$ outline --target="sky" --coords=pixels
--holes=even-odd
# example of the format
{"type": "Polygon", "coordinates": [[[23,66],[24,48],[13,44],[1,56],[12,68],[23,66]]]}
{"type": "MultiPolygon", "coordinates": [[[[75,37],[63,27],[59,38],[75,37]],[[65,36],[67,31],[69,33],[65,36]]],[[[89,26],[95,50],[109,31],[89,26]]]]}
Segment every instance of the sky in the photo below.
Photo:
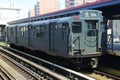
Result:
{"type": "MultiPolygon", "coordinates": [[[[28,17],[28,11],[33,8],[34,8],[34,6],[37,2],[39,0],[0,0],[0,7],[6,5],[7,4],[8,6],[8,3],[10,8],[10,3],[14,4],[14,7],[16,7],[20,9],[21,9],[21,17],[24,18],[28,17]]],[[[65,7],[64,3],[65,5],[65,0],[60,0],[61,4],[61,9],[64,9],[65,7]]]]}

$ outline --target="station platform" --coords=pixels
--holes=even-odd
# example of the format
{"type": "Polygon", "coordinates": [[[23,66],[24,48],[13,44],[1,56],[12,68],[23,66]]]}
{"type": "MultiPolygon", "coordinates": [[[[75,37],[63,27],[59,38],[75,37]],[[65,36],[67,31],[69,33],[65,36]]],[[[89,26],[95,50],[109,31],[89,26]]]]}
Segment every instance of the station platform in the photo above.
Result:
{"type": "MultiPolygon", "coordinates": [[[[113,50],[115,50],[120,51],[120,43],[114,43],[113,46],[113,50]]],[[[108,49],[111,49],[112,45],[113,44],[108,44],[108,49]]]]}
{"type": "Polygon", "coordinates": [[[111,48],[112,45],[110,43],[107,48],[108,48],[108,54],[115,55],[116,56],[120,56],[120,43],[114,43],[113,46],[113,52],[111,48]]]}
{"type": "Polygon", "coordinates": [[[8,76],[9,75],[15,79],[16,80],[28,80],[18,72],[4,61],[0,58],[0,67],[4,68],[4,70],[8,72],[8,76]]]}

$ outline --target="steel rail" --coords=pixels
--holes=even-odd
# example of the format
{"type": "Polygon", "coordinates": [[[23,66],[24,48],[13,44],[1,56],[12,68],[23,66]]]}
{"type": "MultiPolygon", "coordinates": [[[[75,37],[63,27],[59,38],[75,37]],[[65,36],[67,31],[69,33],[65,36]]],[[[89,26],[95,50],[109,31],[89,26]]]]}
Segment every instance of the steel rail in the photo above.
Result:
{"type": "Polygon", "coordinates": [[[1,74],[4,74],[0,76],[2,77],[1,78],[4,80],[15,80],[15,78],[7,71],[0,65],[0,70],[1,74]]]}
{"type": "Polygon", "coordinates": [[[94,73],[106,76],[109,78],[115,79],[116,80],[120,80],[120,77],[114,76],[116,75],[109,74],[109,73],[98,70],[94,70],[94,73]]]}
{"type": "MultiPolygon", "coordinates": [[[[95,80],[95,79],[87,76],[81,73],[71,70],[56,64],[50,62],[36,57],[23,52],[16,50],[12,48],[10,48],[10,49],[18,52],[25,56],[25,55],[29,57],[29,58],[33,58],[39,61],[39,62],[43,62],[50,65],[51,66],[52,66],[56,68],[64,71],[64,73],[66,73],[68,78],[71,79],[77,79],[90,80],[95,80]]],[[[1,46],[3,47],[5,46],[1,46]]],[[[11,52],[10,54],[12,54],[11,52]]],[[[28,62],[30,62],[29,60],[28,62]]],[[[31,65],[33,65],[32,63],[31,65]]],[[[3,49],[4,48],[2,48],[2,49],[3,49]]],[[[25,61],[26,61],[26,60],[25,59],[25,61]]],[[[39,66],[39,65],[38,64],[38,66],[39,66]]]]}
{"type": "Polygon", "coordinates": [[[34,63],[26,59],[12,53],[8,51],[1,48],[0,49],[3,50],[13,56],[15,57],[13,58],[17,57],[17,61],[19,59],[22,64],[18,63],[16,60],[12,59],[9,59],[11,58],[3,54],[3,56],[12,62],[14,62],[17,66],[22,66],[22,68],[23,69],[35,77],[37,78],[35,79],[43,79],[45,77],[49,78],[51,80],[70,80],[68,78],[61,75],[59,75],[56,73],[48,69],[34,63]],[[21,65],[25,64],[26,66],[26,64],[30,66],[27,68],[24,66],[21,65]],[[40,76],[40,75],[36,73],[36,71],[38,72],[38,71],[42,73],[39,73],[43,76],[40,76]],[[34,69],[32,70],[28,69],[31,67],[31,69],[34,69]],[[49,76],[46,76],[47,75],[49,76]]]}

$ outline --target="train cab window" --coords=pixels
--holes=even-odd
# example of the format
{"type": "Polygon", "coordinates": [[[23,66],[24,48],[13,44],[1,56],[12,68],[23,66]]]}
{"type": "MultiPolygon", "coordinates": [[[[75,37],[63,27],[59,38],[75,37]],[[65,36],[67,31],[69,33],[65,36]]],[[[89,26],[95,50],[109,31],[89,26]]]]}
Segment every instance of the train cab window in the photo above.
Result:
{"type": "Polygon", "coordinates": [[[75,33],[81,33],[82,31],[82,29],[81,22],[73,22],[72,25],[72,32],[75,33]]]}

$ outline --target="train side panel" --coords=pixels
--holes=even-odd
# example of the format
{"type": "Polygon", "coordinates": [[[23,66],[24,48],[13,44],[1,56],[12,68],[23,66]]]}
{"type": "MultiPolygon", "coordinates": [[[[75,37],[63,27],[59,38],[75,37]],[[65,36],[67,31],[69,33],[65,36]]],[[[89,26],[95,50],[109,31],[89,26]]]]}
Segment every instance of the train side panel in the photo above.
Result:
{"type": "Polygon", "coordinates": [[[16,34],[15,32],[16,36],[16,40],[15,44],[19,46],[23,46],[26,47],[28,42],[27,41],[27,36],[28,38],[27,33],[28,35],[27,31],[27,29],[28,31],[27,26],[23,25],[19,25],[21,26],[17,25],[15,31],[16,29],[16,34]]]}
{"type": "Polygon", "coordinates": [[[68,48],[68,30],[69,24],[67,23],[57,23],[57,19],[55,22],[46,23],[45,21],[43,22],[33,23],[28,30],[28,37],[29,35],[28,40],[28,48],[36,50],[38,50],[46,52],[49,54],[56,55],[60,56],[67,57],[69,52],[67,51],[69,51],[68,48]]]}
{"type": "MultiPolygon", "coordinates": [[[[48,24],[44,24],[44,25],[37,25],[36,27],[34,27],[36,29],[33,31],[33,37],[30,36],[31,41],[32,40],[32,44],[34,45],[32,47],[37,50],[40,50],[40,51],[45,51],[49,49],[49,36],[48,33],[49,33],[48,28],[49,27],[48,24]]],[[[35,26],[33,25],[33,26],[35,26]]],[[[31,47],[31,46],[30,47],[31,47]]]]}
{"type": "Polygon", "coordinates": [[[56,23],[58,24],[54,23],[50,23],[50,27],[49,25],[50,29],[49,27],[50,31],[49,29],[50,32],[49,37],[50,35],[49,42],[49,48],[50,52],[56,53],[54,54],[57,55],[67,57],[68,55],[68,29],[69,25],[66,23],[56,23]]]}

